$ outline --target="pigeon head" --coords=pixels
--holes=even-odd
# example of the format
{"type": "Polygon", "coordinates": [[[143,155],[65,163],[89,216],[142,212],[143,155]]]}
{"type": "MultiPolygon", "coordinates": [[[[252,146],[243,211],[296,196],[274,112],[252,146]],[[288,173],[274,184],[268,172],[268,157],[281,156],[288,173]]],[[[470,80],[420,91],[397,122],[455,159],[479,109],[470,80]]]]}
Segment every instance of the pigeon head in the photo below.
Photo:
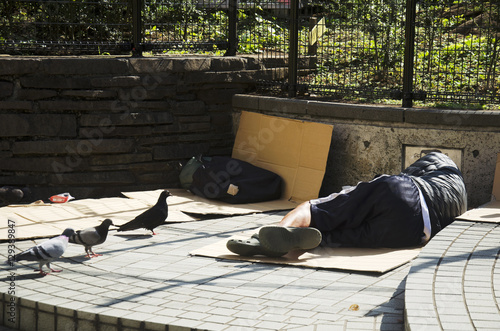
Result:
{"type": "Polygon", "coordinates": [[[74,229],[70,228],[66,228],[61,235],[64,236],[68,237],[68,238],[75,234],[75,233],[74,229]]]}
{"type": "Polygon", "coordinates": [[[167,190],[163,190],[160,195],[158,199],[158,203],[161,202],[165,202],[167,197],[171,196],[171,193],[167,190]]]}
{"type": "Polygon", "coordinates": [[[100,224],[106,227],[108,227],[112,225],[114,225],[111,219],[106,219],[100,224]]]}

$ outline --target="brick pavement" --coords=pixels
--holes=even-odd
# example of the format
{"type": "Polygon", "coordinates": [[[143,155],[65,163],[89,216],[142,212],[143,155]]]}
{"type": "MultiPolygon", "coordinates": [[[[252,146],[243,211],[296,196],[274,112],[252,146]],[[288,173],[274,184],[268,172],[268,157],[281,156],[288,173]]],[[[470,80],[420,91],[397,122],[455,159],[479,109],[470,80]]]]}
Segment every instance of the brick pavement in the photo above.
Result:
{"type": "MultiPolygon", "coordinates": [[[[39,277],[30,269],[37,265],[24,263],[16,267],[15,292],[15,325],[9,324],[6,314],[1,315],[3,324],[29,330],[72,330],[80,329],[91,330],[103,329],[110,330],[180,330],[197,329],[220,330],[274,330],[278,329],[299,330],[403,330],[403,320],[405,279],[411,266],[407,264],[385,274],[355,273],[214,259],[188,255],[190,251],[229,237],[234,233],[278,222],[285,213],[281,212],[232,217],[168,225],[158,228],[158,236],[147,235],[148,231],[119,234],[112,232],[105,244],[96,247],[95,251],[105,255],[91,260],[85,258],[83,246],[70,245],[63,259],[53,263],[56,267],[64,269],[62,273],[39,277]]],[[[19,250],[33,246],[33,241],[18,241],[19,250]]],[[[6,259],[7,246],[0,243],[0,255],[6,259]]],[[[11,302],[4,285],[2,299],[4,303],[11,302]]],[[[9,270],[4,268],[2,279],[7,280],[9,270]]]]}
{"type": "Polygon", "coordinates": [[[463,221],[456,221],[435,236],[424,248],[417,259],[413,263],[406,282],[405,300],[406,322],[406,330],[500,330],[500,265],[497,260],[500,253],[500,224],[490,223],[479,223],[463,221]]]}

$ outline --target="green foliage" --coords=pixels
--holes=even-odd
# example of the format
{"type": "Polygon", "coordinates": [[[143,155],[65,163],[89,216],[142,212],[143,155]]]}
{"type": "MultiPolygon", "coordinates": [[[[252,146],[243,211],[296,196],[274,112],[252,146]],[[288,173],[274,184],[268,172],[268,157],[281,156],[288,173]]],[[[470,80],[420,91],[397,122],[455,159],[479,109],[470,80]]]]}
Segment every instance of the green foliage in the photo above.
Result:
{"type": "MultiPolygon", "coordinates": [[[[307,84],[315,91],[344,98],[387,102],[390,92],[402,89],[405,36],[405,22],[406,0],[302,0],[299,21],[299,83],[307,84]],[[310,16],[314,16],[325,25],[313,48],[310,44],[310,16]]],[[[435,105],[451,103],[447,98],[456,94],[468,96],[464,104],[478,100],[485,103],[498,99],[500,80],[498,73],[500,46],[500,5],[497,1],[475,0],[419,0],[417,4],[417,15],[415,24],[414,89],[425,91],[435,105]]],[[[59,1],[54,0],[36,1],[0,1],[0,42],[14,41],[21,45],[37,42],[85,42],[118,43],[131,41],[132,18],[129,0],[104,0],[88,2],[81,0],[59,1]]],[[[142,14],[144,43],[153,47],[153,54],[164,53],[190,54],[195,53],[223,55],[227,46],[229,17],[225,0],[145,0],[142,14]]],[[[238,18],[238,54],[259,54],[263,57],[280,57],[285,59],[289,50],[289,12],[272,9],[273,0],[239,1],[238,18]]],[[[96,49],[101,54],[110,54],[110,50],[101,45],[96,49]]]]}

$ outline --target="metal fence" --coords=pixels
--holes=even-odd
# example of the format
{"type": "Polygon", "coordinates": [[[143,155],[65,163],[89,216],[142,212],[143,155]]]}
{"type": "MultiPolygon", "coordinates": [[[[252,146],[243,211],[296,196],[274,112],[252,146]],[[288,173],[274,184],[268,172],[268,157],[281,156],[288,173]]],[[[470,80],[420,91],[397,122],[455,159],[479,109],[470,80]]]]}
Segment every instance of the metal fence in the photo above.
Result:
{"type": "Polygon", "coordinates": [[[500,104],[498,93],[499,84],[500,6],[497,1],[474,0],[328,0],[106,0],[12,0],[0,2],[0,53],[13,54],[65,55],[94,54],[132,54],[138,56],[145,52],[160,53],[200,53],[220,55],[255,54],[274,72],[269,78],[258,83],[262,93],[325,98],[332,100],[357,101],[401,100],[403,106],[411,107],[416,102],[476,104],[500,104]]]}

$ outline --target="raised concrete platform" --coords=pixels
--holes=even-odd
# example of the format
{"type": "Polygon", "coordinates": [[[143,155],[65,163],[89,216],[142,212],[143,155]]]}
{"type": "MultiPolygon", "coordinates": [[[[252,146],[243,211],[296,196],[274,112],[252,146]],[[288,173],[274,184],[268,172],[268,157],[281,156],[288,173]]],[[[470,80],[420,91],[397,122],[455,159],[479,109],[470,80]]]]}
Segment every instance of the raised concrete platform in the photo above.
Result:
{"type": "MultiPolygon", "coordinates": [[[[410,268],[408,264],[385,274],[352,273],[330,270],[321,270],[213,259],[188,255],[190,251],[231,236],[236,232],[278,222],[285,213],[259,214],[176,224],[160,227],[158,236],[150,236],[146,230],[143,235],[118,234],[114,231],[105,244],[96,247],[95,251],[105,255],[91,260],[84,258],[83,246],[70,245],[64,258],[53,264],[58,268],[62,268],[63,272],[41,277],[31,270],[34,264],[19,265],[15,270],[14,324],[9,323],[7,314],[1,315],[3,324],[26,330],[140,330],[278,330],[330,330],[334,329],[357,330],[403,330],[403,301],[405,278],[410,268]]],[[[10,312],[8,289],[6,285],[2,288],[3,312],[10,312]]],[[[33,241],[18,241],[18,249],[32,247],[33,241]]],[[[1,257],[7,258],[7,242],[0,245],[1,257]]],[[[2,280],[7,284],[10,271],[4,268],[2,280]]]]}
{"type": "Polygon", "coordinates": [[[498,260],[500,252],[500,224],[490,223],[480,223],[461,221],[456,221],[435,236],[424,248],[417,259],[413,261],[406,283],[405,298],[406,330],[500,330],[500,264],[498,260]]]}
{"type": "MultiPolygon", "coordinates": [[[[233,217],[169,225],[158,228],[158,236],[150,236],[147,231],[131,234],[112,233],[106,243],[94,250],[105,255],[91,260],[84,257],[83,246],[70,245],[64,257],[54,264],[65,271],[41,277],[31,270],[34,264],[19,265],[13,270],[2,267],[2,324],[25,330],[277,330],[405,330],[441,330],[497,329],[500,324],[498,305],[500,294],[500,269],[496,263],[499,254],[500,230],[498,225],[463,222],[455,222],[435,237],[412,264],[407,264],[385,274],[354,273],[332,270],[322,270],[214,259],[189,255],[190,251],[229,237],[237,232],[279,222],[284,212],[233,217]],[[13,289],[14,300],[8,294],[10,285],[13,289]],[[16,273],[12,284],[10,279],[11,272],[16,273]]],[[[17,241],[18,249],[32,247],[33,241],[17,241]]],[[[1,243],[0,250],[2,258],[7,258],[8,243],[1,243]]]]}

